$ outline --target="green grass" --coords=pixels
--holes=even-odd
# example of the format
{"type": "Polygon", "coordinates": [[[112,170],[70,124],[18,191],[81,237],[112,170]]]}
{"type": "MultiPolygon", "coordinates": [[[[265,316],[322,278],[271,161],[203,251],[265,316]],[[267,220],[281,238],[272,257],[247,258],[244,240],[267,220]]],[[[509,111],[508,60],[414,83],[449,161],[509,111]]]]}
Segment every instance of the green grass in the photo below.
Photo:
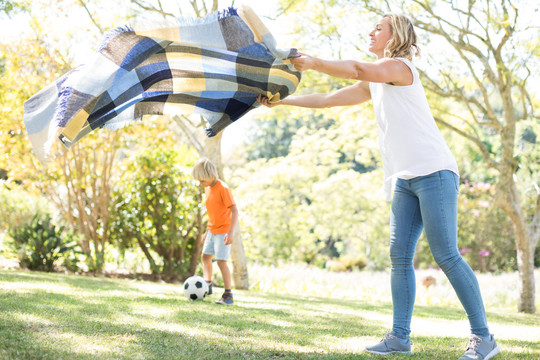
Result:
{"type": "MultiPolygon", "coordinates": [[[[390,324],[392,306],[387,302],[371,302],[307,296],[303,297],[250,291],[235,291],[235,306],[221,306],[214,304],[220,292],[201,302],[190,302],[184,296],[180,285],[9,270],[0,270],[0,359],[251,359],[381,359],[382,357],[361,352],[364,346],[378,341],[390,324]]],[[[398,355],[388,358],[397,359],[456,359],[461,356],[467,343],[468,324],[460,308],[420,305],[415,307],[413,322],[413,356],[398,355]]],[[[491,327],[503,352],[497,359],[540,359],[540,315],[528,315],[505,311],[487,311],[491,327]]]]}

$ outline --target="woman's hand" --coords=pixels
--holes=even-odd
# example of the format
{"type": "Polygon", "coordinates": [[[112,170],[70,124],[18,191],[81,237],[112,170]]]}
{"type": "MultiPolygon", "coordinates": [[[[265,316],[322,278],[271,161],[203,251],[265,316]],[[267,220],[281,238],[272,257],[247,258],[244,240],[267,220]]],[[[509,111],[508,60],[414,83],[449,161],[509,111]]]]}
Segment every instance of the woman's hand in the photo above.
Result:
{"type": "Polygon", "coordinates": [[[290,60],[294,67],[299,71],[303,71],[313,69],[315,64],[315,59],[314,57],[304,53],[299,52],[300,57],[291,58],[290,60]]]}
{"type": "Polygon", "coordinates": [[[281,101],[270,103],[268,97],[261,95],[259,95],[256,100],[262,105],[263,105],[267,107],[272,108],[278,105],[280,105],[281,101]]]}

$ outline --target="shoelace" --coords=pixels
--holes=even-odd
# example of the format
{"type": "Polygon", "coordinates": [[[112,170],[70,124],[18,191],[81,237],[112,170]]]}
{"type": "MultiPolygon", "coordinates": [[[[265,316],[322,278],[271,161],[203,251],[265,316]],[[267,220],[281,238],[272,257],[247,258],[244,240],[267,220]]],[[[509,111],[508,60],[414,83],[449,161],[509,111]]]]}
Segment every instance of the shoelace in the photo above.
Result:
{"type": "Polygon", "coordinates": [[[476,336],[471,336],[471,338],[470,338],[467,350],[471,350],[476,351],[476,350],[482,341],[482,340],[480,337],[476,336]]]}
{"type": "Polygon", "coordinates": [[[383,342],[388,339],[390,340],[396,338],[397,338],[391,331],[387,331],[389,332],[386,332],[384,336],[381,340],[380,342],[383,342]]]}

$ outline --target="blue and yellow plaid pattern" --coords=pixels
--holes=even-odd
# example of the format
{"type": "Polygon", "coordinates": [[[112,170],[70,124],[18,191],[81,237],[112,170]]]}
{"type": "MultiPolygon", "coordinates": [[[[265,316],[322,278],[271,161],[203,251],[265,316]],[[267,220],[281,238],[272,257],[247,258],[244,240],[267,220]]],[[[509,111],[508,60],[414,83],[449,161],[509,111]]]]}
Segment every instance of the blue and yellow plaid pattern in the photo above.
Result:
{"type": "Polygon", "coordinates": [[[296,49],[279,50],[276,46],[276,41],[255,13],[248,6],[237,9],[230,8],[201,19],[178,19],[177,24],[145,30],[135,30],[129,27],[120,27],[107,32],[97,52],[83,65],[72,70],[26,101],[24,105],[24,120],[35,153],[43,163],[48,159],[51,146],[58,138],[69,147],[96,128],[106,127],[114,131],[133,121],[142,119],[143,115],[201,115],[209,123],[206,132],[207,136],[213,136],[257,106],[256,97],[261,94],[276,102],[294,92],[300,81],[300,73],[296,71],[288,59],[297,55],[296,49]]]}

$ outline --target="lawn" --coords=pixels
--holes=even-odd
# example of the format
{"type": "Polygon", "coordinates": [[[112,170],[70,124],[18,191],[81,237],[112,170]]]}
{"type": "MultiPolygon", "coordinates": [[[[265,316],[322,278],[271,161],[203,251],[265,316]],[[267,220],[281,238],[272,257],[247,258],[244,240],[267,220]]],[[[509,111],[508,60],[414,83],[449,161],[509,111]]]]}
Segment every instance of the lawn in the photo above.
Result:
{"type": "MultiPolygon", "coordinates": [[[[390,324],[391,308],[390,302],[373,298],[337,298],[319,292],[320,296],[314,296],[308,287],[303,296],[279,293],[276,289],[263,291],[262,280],[254,280],[256,291],[235,291],[235,306],[220,306],[213,303],[219,296],[219,290],[211,297],[199,302],[190,302],[184,296],[180,285],[140,281],[11,270],[0,270],[0,360],[59,359],[381,359],[382,357],[361,352],[364,346],[378,341],[390,324]]],[[[388,358],[395,359],[456,359],[461,356],[467,343],[468,325],[462,310],[452,305],[426,305],[421,300],[415,309],[413,321],[413,356],[399,355],[388,358]]],[[[519,314],[512,310],[487,307],[490,325],[503,352],[497,359],[540,359],[540,315],[519,314]]]]}

